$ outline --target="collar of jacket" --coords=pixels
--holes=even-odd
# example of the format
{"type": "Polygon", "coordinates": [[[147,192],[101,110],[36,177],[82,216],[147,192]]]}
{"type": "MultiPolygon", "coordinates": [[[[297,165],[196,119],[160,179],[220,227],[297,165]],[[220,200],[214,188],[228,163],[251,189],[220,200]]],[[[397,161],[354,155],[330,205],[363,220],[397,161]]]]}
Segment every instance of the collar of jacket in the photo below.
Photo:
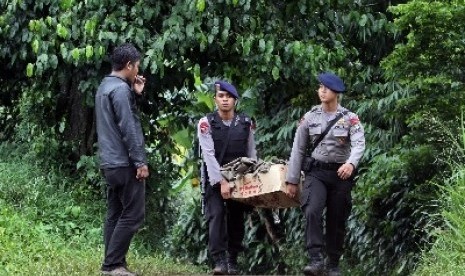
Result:
{"type": "Polygon", "coordinates": [[[110,77],[117,78],[123,81],[128,84],[128,86],[131,88],[132,87],[130,82],[128,82],[130,81],[126,79],[119,76],[108,74],[110,75],[105,76],[108,77],[110,77]]]}

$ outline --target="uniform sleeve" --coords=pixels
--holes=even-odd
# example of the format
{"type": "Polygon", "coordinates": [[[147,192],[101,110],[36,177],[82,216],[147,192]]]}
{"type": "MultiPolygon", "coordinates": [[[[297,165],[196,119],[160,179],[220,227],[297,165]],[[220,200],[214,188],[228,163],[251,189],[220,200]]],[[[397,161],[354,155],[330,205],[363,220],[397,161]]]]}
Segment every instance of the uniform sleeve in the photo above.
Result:
{"type": "Polygon", "coordinates": [[[248,140],[248,157],[256,160],[258,159],[257,156],[256,145],[254,135],[254,129],[251,127],[248,140]]]}
{"type": "Polygon", "coordinates": [[[147,164],[147,160],[145,150],[145,143],[137,113],[136,115],[131,105],[131,90],[124,87],[121,87],[116,89],[112,95],[112,104],[115,115],[116,122],[122,136],[122,139],[125,145],[131,160],[136,167],[139,167],[147,164]]]}
{"type": "Polygon", "coordinates": [[[222,180],[223,178],[220,171],[220,166],[218,162],[215,157],[215,153],[214,144],[209,123],[207,117],[203,117],[198,123],[197,132],[198,137],[201,148],[203,161],[204,161],[206,166],[209,180],[212,186],[222,180]]]}
{"type": "Polygon", "coordinates": [[[307,147],[307,143],[309,135],[308,131],[309,113],[307,113],[301,120],[295,134],[294,140],[290,157],[288,167],[286,178],[286,182],[294,184],[298,184],[300,182],[301,174],[301,167],[304,155],[307,147]]]}
{"type": "Polygon", "coordinates": [[[365,150],[365,142],[364,129],[357,115],[352,113],[348,115],[350,115],[350,135],[351,149],[349,158],[347,162],[353,164],[357,168],[365,150]]]}

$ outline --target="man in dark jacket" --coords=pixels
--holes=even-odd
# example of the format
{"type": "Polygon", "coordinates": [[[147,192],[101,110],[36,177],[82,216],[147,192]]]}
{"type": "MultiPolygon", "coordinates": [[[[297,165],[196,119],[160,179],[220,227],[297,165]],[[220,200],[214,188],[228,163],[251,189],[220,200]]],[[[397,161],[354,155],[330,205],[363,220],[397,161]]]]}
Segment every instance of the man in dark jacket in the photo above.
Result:
{"type": "Polygon", "coordinates": [[[236,114],[235,105],[239,96],[234,86],[224,81],[216,81],[215,86],[215,100],[217,111],[201,118],[198,124],[198,137],[201,148],[205,171],[203,173],[207,179],[205,186],[205,206],[209,232],[209,251],[213,258],[215,265],[212,274],[239,274],[237,262],[238,253],[242,251],[242,241],[244,237],[244,213],[248,208],[239,202],[231,200],[231,189],[228,181],[220,174],[220,166],[230,162],[239,157],[246,157],[257,158],[251,119],[244,114],[236,114]]]}
{"type": "Polygon", "coordinates": [[[138,50],[132,44],[124,44],[114,49],[111,57],[112,67],[112,72],[102,80],[95,98],[95,105],[100,164],[107,183],[107,203],[108,207],[104,229],[104,239],[105,247],[104,260],[101,268],[103,275],[136,275],[127,269],[126,256],[132,238],[143,222],[145,215],[145,180],[149,174],[142,130],[135,102],[135,93],[141,94],[144,88],[145,80],[142,76],[138,76],[140,57],[138,50]]]}

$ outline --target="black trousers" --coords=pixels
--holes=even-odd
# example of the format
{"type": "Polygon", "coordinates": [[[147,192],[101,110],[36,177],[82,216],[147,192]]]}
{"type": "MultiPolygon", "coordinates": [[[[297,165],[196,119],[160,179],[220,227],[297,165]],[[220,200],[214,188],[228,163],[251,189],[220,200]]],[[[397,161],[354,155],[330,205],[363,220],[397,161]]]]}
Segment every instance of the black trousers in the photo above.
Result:
{"type": "Polygon", "coordinates": [[[237,256],[237,254],[243,250],[242,242],[244,237],[244,213],[249,207],[239,202],[230,199],[226,200],[222,198],[219,185],[212,186],[208,184],[206,186],[205,202],[206,206],[205,211],[205,215],[207,220],[209,237],[208,240],[208,246],[210,254],[214,257],[228,252],[230,256],[237,256]]]}
{"type": "Polygon", "coordinates": [[[301,195],[301,205],[306,221],[306,247],[311,258],[321,254],[326,254],[329,259],[330,263],[337,264],[343,252],[344,241],[346,230],[346,222],[349,216],[352,206],[351,190],[354,184],[353,177],[349,180],[343,180],[339,178],[336,171],[332,170],[325,170],[318,168],[312,168],[310,172],[306,173],[303,189],[301,195]],[[326,207],[325,234],[323,230],[323,212],[326,207]]]}
{"type": "Polygon", "coordinates": [[[126,266],[126,257],[132,238],[143,222],[145,215],[145,181],[140,181],[136,179],[136,169],[132,166],[112,169],[105,169],[104,173],[107,184],[107,210],[106,219],[104,227],[104,236],[105,252],[102,270],[111,270],[117,267],[126,266]]]}

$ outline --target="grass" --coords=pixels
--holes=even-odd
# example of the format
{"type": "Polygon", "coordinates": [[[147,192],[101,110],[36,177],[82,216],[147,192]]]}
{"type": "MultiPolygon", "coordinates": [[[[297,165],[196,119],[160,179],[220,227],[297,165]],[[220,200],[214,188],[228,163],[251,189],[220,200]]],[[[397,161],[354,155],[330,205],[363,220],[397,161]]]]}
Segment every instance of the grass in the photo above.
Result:
{"type": "Polygon", "coordinates": [[[434,275],[465,275],[465,166],[458,169],[458,176],[452,185],[444,188],[444,199],[441,201],[446,205],[442,212],[445,223],[444,229],[436,229],[433,234],[436,238],[435,242],[431,250],[423,253],[421,263],[413,275],[421,276],[434,275]]]}
{"type": "MultiPolygon", "coordinates": [[[[11,159],[6,162],[0,155],[0,275],[99,275],[103,255],[102,232],[103,214],[105,210],[104,199],[94,200],[86,199],[86,190],[71,188],[82,183],[70,183],[71,179],[63,179],[53,173],[45,173],[35,166],[27,163],[11,159]]],[[[128,261],[131,269],[143,275],[190,274],[203,274],[207,271],[205,267],[180,263],[174,260],[167,258],[162,254],[149,251],[139,244],[136,236],[135,242],[131,245],[128,261]]]]}
{"type": "MultiPolygon", "coordinates": [[[[65,240],[58,235],[50,235],[43,225],[32,225],[27,218],[2,203],[0,214],[0,247],[2,251],[0,258],[0,275],[99,275],[102,254],[102,246],[91,243],[87,244],[84,240],[80,243],[65,240]]],[[[133,245],[127,258],[131,268],[144,275],[179,274],[200,274],[206,272],[200,267],[195,267],[190,265],[180,264],[159,255],[149,256],[139,253],[133,245]]]]}

